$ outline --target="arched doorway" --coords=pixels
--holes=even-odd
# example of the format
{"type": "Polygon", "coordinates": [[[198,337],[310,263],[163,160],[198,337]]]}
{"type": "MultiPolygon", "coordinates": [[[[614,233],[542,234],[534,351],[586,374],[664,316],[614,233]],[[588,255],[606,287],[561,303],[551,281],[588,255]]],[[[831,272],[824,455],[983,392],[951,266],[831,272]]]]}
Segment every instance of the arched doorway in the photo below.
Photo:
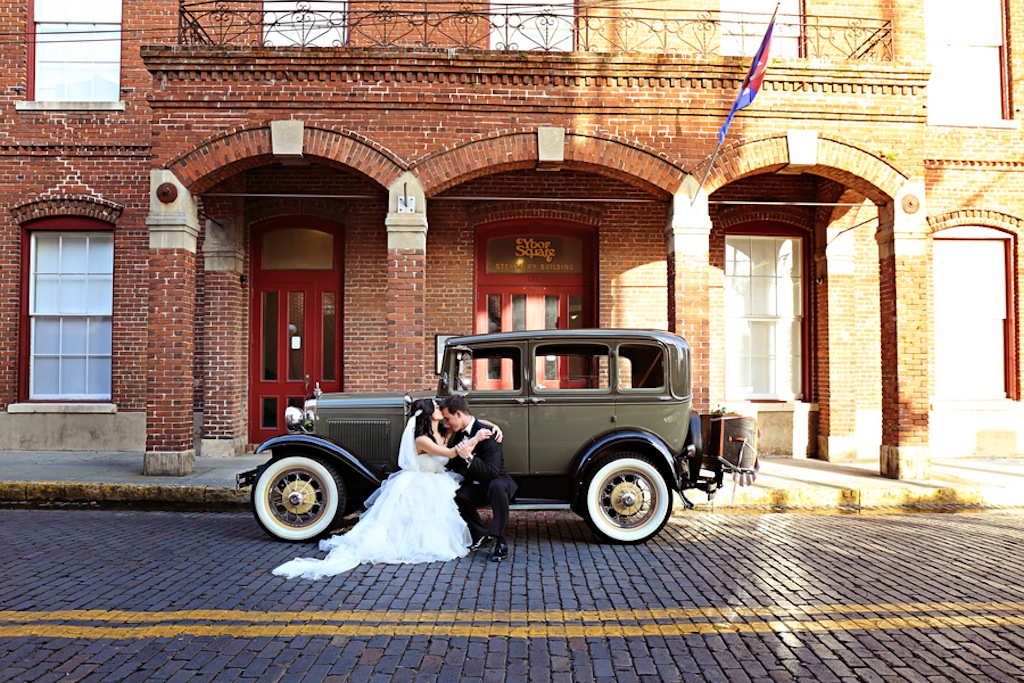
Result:
{"type": "MultiPolygon", "coordinates": [[[[595,326],[595,294],[594,229],[562,221],[517,219],[495,223],[479,228],[476,235],[476,299],[474,309],[474,333],[556,329],[577,329],[595,326]]],[[[537,372],[550,385],[570,386],[573,380],[573,372],[569,364],[555,360],[537,372]]],[[[502,368],[497,361],[484,378],[476,378],[479,388],[501,388],[511,368],[502,368]]]]}
{"type": "Polygon", "coordinates": [[[297,216],[266,221],[253,227],[251,271],[253,275],[250,323],[249,436],[250,443],[260,443],[284,430],[283,411],[290,405],[302,406],[306,397],[318,386],[324,391],[340,391],[343,385],[341,374],[343,238],[339,225],[322,219],[297,216]]]}

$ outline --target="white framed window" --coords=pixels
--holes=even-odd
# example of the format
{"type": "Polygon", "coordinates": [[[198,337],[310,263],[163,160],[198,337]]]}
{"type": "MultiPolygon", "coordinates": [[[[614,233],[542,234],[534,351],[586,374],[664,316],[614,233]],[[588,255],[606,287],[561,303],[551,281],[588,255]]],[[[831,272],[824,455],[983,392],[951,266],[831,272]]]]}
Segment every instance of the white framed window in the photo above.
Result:
{"type": "Polygon", "coordinates": [[[121,16],[121,0],[35,0],[34,101],[88,102],[106,102],[120,100],[121,16]]]}
{"type": "Polygon", "coordinates": [[[1010,242],[1008,235],[994,229],[972,226],[965,226],[941,231],[935,234],[933,254],[934,330],[936,385],[936,396],[945,399],[968,400],[1001,399],[1007,396],[1006,366],[1008,339],[1009,301],[1007,265],[1010,242]]]}
{"type": "MultiPolygon", "coordinates": [[[[721,37],[721,55],[726,56],[754,56],[760,46],[765,34],[775,6],[764,0],[721,0],[719,13],[721,37]]],[[[770,57],[781,57],[792,58],[799,57],[799,43],[802,20],[801,0],[780,0],[771,44],[770,57]]]]}
{"type": "Polygon", "coordinates": [[[29,398],[35,400],[102,400],[111,398],[113,274],[113,233],[89,232],[47,232],[32,232],[30,259],[31,266],[29,287],[30,349],[29,398]]]}
{"type": "Polygon", "coordinates": [[[726,370],[726,398],[732,400],[793,400],[801,397],[802,373],[803,283],[802,240],[798,237],[738,235],[726,236],[725,284],[726,370]]]}
{"type": "Polygon", "coordinates": [[[347,0],[309,2],[305,0],[268,0],[262,3],[263,11],[264,43],[269,46],[342,47],[346,46],[348,38],[348,4],[347,0]]]}
{"type": "Polygon", "coordinates": [[[576,9],[574,0],[512,0],[508,2],[491,2],[491,50],[524,51],[534,50],[558,52],[572,51],[575,47],[575,25],[576,9]]]}
{"type": "Polygon", "coordinates": [[[1001,122],[1005,117],[1003,72],[1004,48],[1003,0],[974,0],[967,11],[964,5],[946,0],[925,0],[926,51],[932,70],[928,88],[928,123],[942,125],[983,125],[1001,122]]]}

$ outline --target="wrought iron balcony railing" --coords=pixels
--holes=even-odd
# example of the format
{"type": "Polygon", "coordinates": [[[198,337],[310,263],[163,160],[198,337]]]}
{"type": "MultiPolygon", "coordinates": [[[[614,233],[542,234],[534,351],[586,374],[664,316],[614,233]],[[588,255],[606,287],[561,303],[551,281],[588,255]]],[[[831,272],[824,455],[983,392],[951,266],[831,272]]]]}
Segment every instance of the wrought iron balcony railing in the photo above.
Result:
{"type": "MultiPolygon", "coordinates": [[[[642,6],[630,1],[521,0],[510,2],[436,2],[340,0],[179,0],[179,40],[180,44],[246,47],[347,47],[569,52],[648,52],[705,55],[749,55],[756,51],[768,21],[768,16],[701,10],[642,6]]],[[[779,15],[773,35],[772,56],[854,60],[892,61],[892,21],[855,17],[779,15]]]]}

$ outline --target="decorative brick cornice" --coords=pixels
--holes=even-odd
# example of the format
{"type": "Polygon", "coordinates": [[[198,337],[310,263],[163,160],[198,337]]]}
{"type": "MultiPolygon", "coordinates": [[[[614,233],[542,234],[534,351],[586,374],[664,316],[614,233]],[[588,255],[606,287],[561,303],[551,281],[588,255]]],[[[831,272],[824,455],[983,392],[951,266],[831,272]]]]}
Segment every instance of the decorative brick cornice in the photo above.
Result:
{"type": "Polygon", "coordinates": [[[42,144],[18,144],[0,145],[0,156],[35,156],[52,157],[56,156],[71,157],[94,157],[98,156],[111,157],[149,157],[152,149],[147,145],[84,145],[50,144],[40,143],[42,144]]]}
{"type": "MultiPolygon", "coordinates": [[[[476,51],[448,54],[430,50],[349,48],[344,50],[258,48],[239,51],[205,47],[175,47],[143,46],[142,57],[149,70],[163,82],[263,82],[276,85],[349,82],[431,84],[518,87],[695,89],[736,91],[750,66],[746,60],[651,53],[580,53],[476,51]]],[[[813,65],[806,59],[775,60],[763,87],[767,90],[920,98],[928,82],[928,73],[916,67],[886,63],[830,62],[827,66],[813,65]]]]}
{"type": "Polygon", "coordinates": [[[962,209],[935,216],[928,216],[928,225],[932,234],[951,228],[970,225],[988,227],[1005,231],[1018,235],[1024,234],[1024,219],[998,211],[981,209],[962,209]]]}
{"type": "Polygon", "coordinates": [[[37,219],[64,216],[76,216],[93,218],[115,225],[125,206],[100,198],[83,195],[59,195],[39,199],[11,208],[11,212],[15,220],[20,224],[37,219]]]}
{"type": "Polygon", "coordinates": [[[475,227],[485,224],[501,221],[520,219],[526,220],[545,219],[565,221],[595,227],[600,227],[603,215],[599,208],[589,205],[568,202],[555,204],[548,202],[503,202],[492,204],[481,202],[470,207],[467,211],[467,217],[471,225],[475,227]]]}
{"type": "Polygon", "coordinates": [[[1002,172],[1019,172],[1024,171],[1024,161],[1008,160],[955,159],[925,159],[922,164],[926,170],[947,170],[952,169],[997,171],[1002,172]]]}

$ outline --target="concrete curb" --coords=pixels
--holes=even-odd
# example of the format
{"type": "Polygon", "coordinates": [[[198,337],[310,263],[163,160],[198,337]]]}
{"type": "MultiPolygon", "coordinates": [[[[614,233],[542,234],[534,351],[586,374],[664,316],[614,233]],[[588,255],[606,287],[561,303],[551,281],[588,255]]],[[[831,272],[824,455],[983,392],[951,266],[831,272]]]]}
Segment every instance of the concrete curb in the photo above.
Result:
{"type": "MultiPolygon", "coordinates": [[[[956,487],[919,490],[898,487],[881,489],[798,487],[782,489],[752,487],[737,488],[734,494],[729,488],[721,490],[712,502],[688,493],[697,511],[727,512],[835,511],[839,512],[880,511],[964,511],[1024,507],[1024,502],[1010,490],[992,487],[956,487]]],[[[221,486],[75,482],[57,481],[53,482],[0,482],[0,503],[35,504],[107,504],[145,509],[172,509],[186,507],[205,509],[250,509],[250,491],[221,486]]],[[[674,514],[686,514],[686,508],[676,499],[674,514]]]]}
{"type": "Polygon", "coordinates": [[[974,510],[1024,507],[1024,501],[1012,490],[997,487],[975,486],[961,486],[920,489],[899,487],[879,488],[845,488],[801,487],[774,489],[752,487],[740,488],[734,493],[727,487],[718,493],[712,502],[692,500],[700,508],[708,507],[717,511],[743,511],[764,510],[768,511],[809,510],[863,511],[908,510],[974,510]]]}
{"type": "Polygon", "coordinates": [[[0,502],[17,503],[92,503],[96,504],[113,503],[129,506],[135,505],[148,508],[191,506],[217,508],[247,508],[250,500],[249,492],[226,487],[189,485],[158,485],[118,483],[58,482],[0,482],[0,502]]]}

